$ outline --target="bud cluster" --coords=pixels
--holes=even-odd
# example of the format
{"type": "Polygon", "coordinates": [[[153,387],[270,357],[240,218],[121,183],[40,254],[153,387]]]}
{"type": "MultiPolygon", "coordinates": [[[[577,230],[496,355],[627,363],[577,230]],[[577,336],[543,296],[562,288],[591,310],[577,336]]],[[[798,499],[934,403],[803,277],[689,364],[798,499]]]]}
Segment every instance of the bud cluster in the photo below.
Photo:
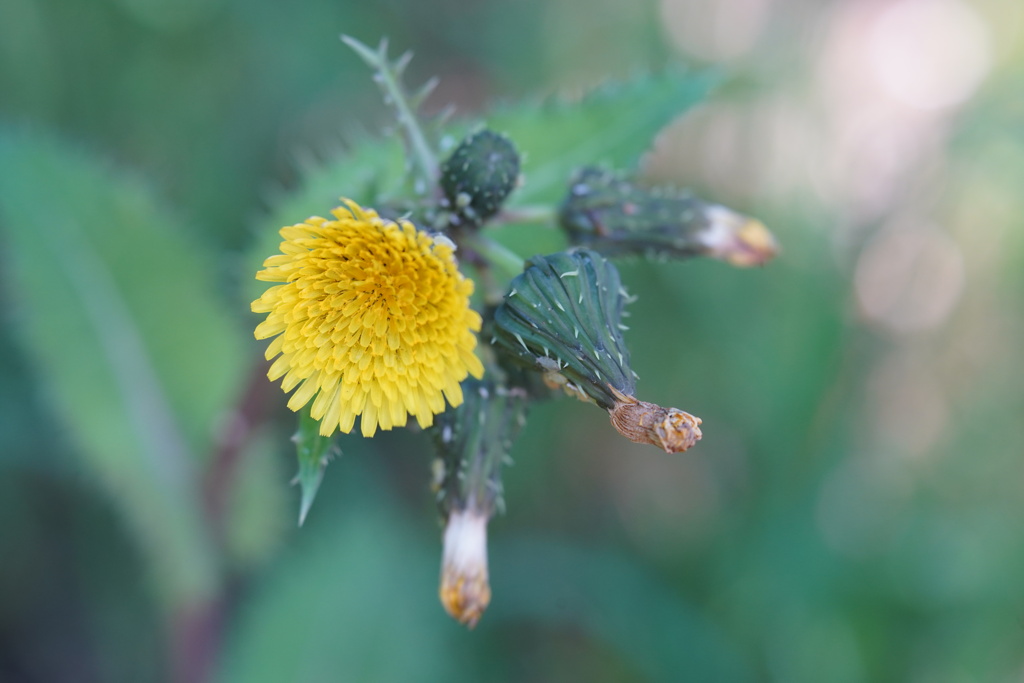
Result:
{"type": "MultiPolygon", "coordinates": [[[[410,95],[401,78],[409,59],[389,60],[384,41],[376,51],[346,36],[345,41],[376,71],[375,78],[396,111],[408,158],[407,196],[392,196],[378,212],[359,210],[366,237],[361,247],[347,237],[323,252],[347,267],[355,255],[366,261],[359,269],[309,267],[280,273],[281,281],[316,271],[328,279],[319,309],[332,312],[320,327],[308,326],[311,342],[295,352],[303,363],[328,354],[319,344],[341,340],[352,362],[343,378],[328,373],[323,414],[329,404],[339,425],[341,405],[358,387],[360,419],[374,421],[381,405],[398,406],[402,425],[406,407],[415,406],[435,444],[434,487],[445,528],[439,594],[445,610],[461,623],[475,627],[491,600],[487,555],[487,524],[504,506],[501,473],[524,421],[528,402],[563,393],[606,411],[613,428],[630,441],[653,445],[669,453],[685,451],[702,439],[701,420],[686,412],[640,400],[624,334],[625,306],[631,301],[612,258],[629,255],[665,258],[713,257],[735,266],[762,265],[779,251],[774,238],[759,221],[677,190],[647,188],[623,174],[588,166],[570,178],[561,205],[503,208],[520,181],[521,159],[511,139],[486,128],[467,135],[443,161],[433,132],[421,123],[418,110],[430,87],[410,95]],[[525,261],[487,234],[494,223],[519,224],[531,221],[562,228],[568,248],[525,261]],[[410,250],[404,254],[372,241],[382,236],[379,221],[399,221],[410,245],[432,245],[430,254],[410,250]],[[433,304],[444,297],[446,281],[459,287],[462,316],[443,315],[433,304]],[[448,281],[427,268],[406,270],[420,279],[392,276],[419,259],[442,255],[448,281]],[[376,286],[384,293],[361,304],[352,298],[333,298],[344,288],[359,290],[376,286]],[[471,278],[480,278],[486,307],[472,310],[471,278]],[[418,308],[396,322],[396,312],[415,298],[418,308]],[[463,364],[456,363],[438,348],[454,348],[463,364]],[[452,344],[423,343],[429,333],[452,344]],[[440,366],[450,368],[448,374],[425,377],[440,366]],[[440,284],[434,293],[418,283],[432,281],[440,284]],[[388,287],[373,285],[368,275],[378,276],[388,287]],[[396,381],[378,382],[380,371],[396,381]],[[407,395],[395,398],[399,385],[407,395]],[[424,354],[412,362],[415,349],[424,354]]],[[[303,518],[310,507],[332,449],[328,440],[315,438],[317,420],[307,413],[298,436],[303,518]]],[[[293,251],[304,252],[323,222],[285,228],[289,251],[273,259],[275,264],[293,251]]],[[[304,321],[311,302],[295,295],[289,319],[304,321]]]]}

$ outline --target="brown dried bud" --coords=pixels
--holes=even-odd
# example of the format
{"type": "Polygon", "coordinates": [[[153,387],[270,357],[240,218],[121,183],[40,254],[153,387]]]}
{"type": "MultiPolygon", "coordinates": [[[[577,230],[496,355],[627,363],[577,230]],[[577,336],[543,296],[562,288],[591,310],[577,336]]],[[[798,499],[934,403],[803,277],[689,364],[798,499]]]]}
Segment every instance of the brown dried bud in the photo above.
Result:
{"type": "Polygon", "coordinates": [[[475,513],[469,510],[456,510],[450,514],[445,532],[441,582],[439,593],[440,601],[448,613],[459,622],[471,628],[475,627],[489,603],[491,598],[488,573],[486,542],[487,516],[475,513]]]}
{"type": "Polygon", "coordinates": [[[675,408],[665,408],[656,404],[640,401],[634,397],[626,395],[612,387],[617,402],[609,412],[612,425],[625,437],[634,442],[654,445],[669,453],[683,452],[697,443],[703,436],[700,429],[701,419],[675,408]]]}

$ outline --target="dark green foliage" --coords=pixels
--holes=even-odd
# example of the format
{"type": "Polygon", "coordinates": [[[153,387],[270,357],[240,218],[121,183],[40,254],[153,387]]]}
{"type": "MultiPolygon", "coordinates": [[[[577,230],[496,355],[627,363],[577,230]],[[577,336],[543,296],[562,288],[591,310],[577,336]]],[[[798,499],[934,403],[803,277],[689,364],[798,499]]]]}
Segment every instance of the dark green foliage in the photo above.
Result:
{"type": "Polygon", "coordinates": [[[524,272],[512,281],[511,289],[495,312],[494,323],[496,344],[503,351],[523,364],[545,373],[555,382],[560,376],[569,382],[564,386],[569,392],[583,393],[603,408],[611,408],[616,402],[610,386],[627,395],[634,395],[635,377],[629,365],[629,352],[621,335],[625,327],[621,322],[627,295],[621,284],[617,268],[594,250],[581,249],[531,258],[524,272]]]}

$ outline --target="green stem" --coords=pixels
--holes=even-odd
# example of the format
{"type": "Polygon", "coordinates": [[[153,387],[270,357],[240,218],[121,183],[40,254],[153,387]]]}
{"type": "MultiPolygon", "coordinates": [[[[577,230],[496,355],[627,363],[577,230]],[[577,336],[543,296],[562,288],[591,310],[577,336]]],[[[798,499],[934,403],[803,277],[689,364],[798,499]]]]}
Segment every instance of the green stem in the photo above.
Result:
{"type": "Polygon", "coordinates": [[[517,276],[524,271],[524,259],[503,245],[489,238],[477,233],[464,236],[462,240],[467,246],[485,259],[492,266],[503,271],[511,278],[517,276]]]}
{"type": "Polygon", "coordinates": [[[555,208],[547,206],[525,206],[501,211],[491,222],[495,224],[546,224],[550,227],[557,227],[557,213],[555,208]]]}
{"type": "Polygon", "coordinates": [[[342,35],[341,40],[352,49],[372,68],[376,71],[375,79],[397,111],[399,124],[405,131],[410,147],[411,153],[429,185],[435,184],[439,175],[439,167],[437,159],[423,132],[415,115],[407,100],[404,90],[396,77],[408,60],[400,59],[394,67],[387,62],[387,42],[383,40],[376,52],[350,36],[342,35]]]}

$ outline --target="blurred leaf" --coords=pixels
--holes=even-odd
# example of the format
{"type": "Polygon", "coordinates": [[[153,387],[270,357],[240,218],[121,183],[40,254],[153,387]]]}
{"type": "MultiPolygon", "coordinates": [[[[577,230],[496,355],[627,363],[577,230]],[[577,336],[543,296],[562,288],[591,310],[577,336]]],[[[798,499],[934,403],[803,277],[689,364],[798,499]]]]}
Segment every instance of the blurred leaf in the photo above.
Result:
{"type": "MultiPolygon", "coordinates": [[[[523,185],[510,195],[509,207],[541,204],[553,206],[560,202],[566,193],[571,177],[578,168],[589,165],[607,165],[616,169],[633,169],[640,156],[651,147],[658,132],[675,118],[704,99],[719,79],[713,72],[667,72],[641,77],[626,83],[605,85],[576,102],[553,100],[543,104],[527,103],[500,108],[487,117],[488,126],[509,136],[522,154],[523,185]]],[[[493,230],[501,241],[524,256],[557,251],[565,246],[565,236],[552,225],[508,225],[493,230]]]]}
{"type": "Polygon", "coordinates": [[[732,646],[717,626],[689,607],[665,584],[633,562],[611,554],[567,547],[564,543],[528,539],[517,541],[497,540],[492,555],[492,576],[495,598],[488,616],[496,621],[504,619],[526,619],[549,626],[578,628],[618,650],[650,681],[675,681],[679,680],[740,682],[753,679],[737,648],[732,646]]]}
{"type": "Polygon", "coordinates": [[[347,458],[346,477],[330,478],[325,485],[332,488],[318,513],[297,535],[287,557],[258,585],[240,613],[223,660],[222,683],[325,683],[329,681],[453,681],[474,660],[471,651],[457,656],[454,639],[471,637],[445,615],[436,598],[439,552],[409,533],[409,521],[384,511],[397,509],[397,502],[388,498],[381,479],[370,479],[359,468],[358,458],[347,458]]]}
{"type": "Polygon", "coordinates": [[[298,431],[293,438],[296,444],[299,467],[295,480],[301,487],[301,498],[299,518],[299,526],[303,525],[310,508],[321,485],[326,467],[331,459],[340,455],[340,451],[333,437],[320,435],[320,422],[310,416],[310,405],[300,411],[298,431]]]}
{"type": "Polygon", "coordinates": [[[523,154],[524,185],[511,196],[510,205],[560,202],[565,192],[572,173],[583,165],[606,164],[616,168],[633,168],[642,153],[650,148],[657,133],[675,118],[704,99],[719,79],[713,72],[667,72],[641,77],[629,82],[605,85],[576,102],[553,100],[540,105],[527,103],[498,109],[486,118],[490,127],[509,136],[523,154]]]}
{"type": "Polygon", "coordinates": [[[80,449],[85,467],[100,478],[146,549],[159,585],[169,605],[213,591],[217,574],[196,494],[197,454],[206,449],[214,423],[234,393],[244,355],[230,317],[214,294],[215,269],[196,245],[187,244],[182,231],[142,185],[44,135],[0,132],[0,225],[11,270],[17,336],[80,449]]]}
{"type": "MultiPolygon", "coordinates": [[[[51,138],[0,132],[0,214],[13,249],[19,282],[41,281],[43,289],[54,289],[73,276],[74,268],[87,269],[96,264],[104,274],[89,279],[89,285],[109,285],[120,304],[99,301],[97,310],[88,312],[93,337],[111,331],[103,316],[120,305],[138,336],[159,383],[189,445],[197,455],[202,454],[222,412],[235,399],[246,363],[244,336],[234,323],[235,317],[215,291],[220,276],[216,262],[201,244],[190,243],[185,231],[142,183],[122,175],[51,138]],[[61,259],[74,260],[78,255],[67,247],[81,243],[85,250],[79,260],[90,265],[72,266],[61,259]]],[[[41,309],[30,298],[43,293],[22,288],[22,307],[27,315],[39,314],[60,324],[62,309],[89,304],[89,292],[76,290],[57,310],[41,309]]],[[[70,345],[75,329],[56,324],[64,333],[48,343],[70,345]]]]}
{"type": "MultiPolygon", "coordinates": [[[[36,441],[35,425],[39,424],[46,412],[38,392],[33,392],[34,380],[24,354],[14,338],[12,316],[7,314],[9,292],[5,292],[0,284],[0,377],[0,432],[3,436],[3,446],[0,450],[0,470],[7,468],[58,469],[63,464],[60,458],[55,458],[52,449],[40,450],[36,441]]],[[[4,280],[5,265],[0,256],[0,283],[4,280]]],[[[0,239],[0,255],[3,247],[0,239]]]]}
{"type": "Polygon", "coordinates": [[[236,567],[247,569],[272,557],[280,548],[281,539],[289,525],[285,522],[288,509],[292,504],[290,493],[284,485],[286,474],[281,456],[284,439],[279,429],[266,429],[257,434],[246,447],[227,495],[224,523],[226,551],[236,567]]]}

